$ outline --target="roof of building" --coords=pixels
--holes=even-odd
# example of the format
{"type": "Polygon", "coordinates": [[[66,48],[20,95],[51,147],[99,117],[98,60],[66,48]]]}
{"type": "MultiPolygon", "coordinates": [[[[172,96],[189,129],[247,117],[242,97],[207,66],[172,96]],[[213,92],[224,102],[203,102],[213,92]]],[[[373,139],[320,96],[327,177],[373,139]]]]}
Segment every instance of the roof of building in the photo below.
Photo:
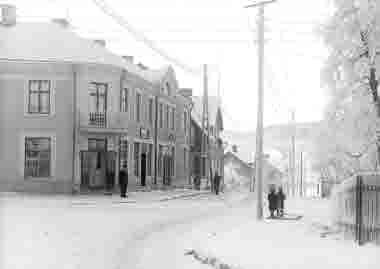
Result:
{"type": "MultiPolygon", "coordinates": [[[[209,120],[210,124],[215,126],[218,116],[220,121],[222,121],[222,119],[219,103],[218,97],[214,96],[209,96],[208,99],[208,104],[209,120]]],[[[192,110],[192,116],[196,123],[200,125],[202,124],[203,101],[203,98],[199,96],[192,96],[192,101],[194,105],[194,106],[192,110]]]]}
{"type": "Polygon", "coordinates": [[[145,70],[136,65],[125,60],[121,57],[111,52],[105,47],[91,40],[83,38],[70,29],[70,26],[66,27],[56,22],[19,22],[10,26],[0,26],[0,60],[19,61],[30,61],[53,62],[95,64],[107,65],[117,67],[125,70],[140,77],[149,82],[154,83],[161,81],[162,77],[166,75],[170,67],[168,66],[155,70],[149,69],[145,70]]]}
{"type": "MultiPolygon", "coordinates": [[[[255,163],[251,164],[244,161],[240,158],[239,158],[238,154],[236,154],[230,151],[229,151],[225,153],[225,163],[229,159],[240,163],[248,168],[254,169],[255,165],[255,163]]],[[[279,174],[281,174],[283,173],[268,160],[264,159],[263,160],[263,167],[269,171],[272,171],[279,174]]]]}
{"type": "MultiPolygon", "coordinates": [[[[230,176],[240,178],[240,180],[244,180],[246,183],[250,184],[251,178],[254,177],[255,170],[254,166],[253,166],[239,158],[235,153],[230,151],[224,154],[224,163],[226,175],[230,172],[230,176]]],[[[262,182],[269,186],[273,184],[276,185],[280,185],[284,182],[282,182],[283,175],[280,170],[271,164],[268,160],[263,160],[263,167],[262,174],[265,180],[262,182]]]]}

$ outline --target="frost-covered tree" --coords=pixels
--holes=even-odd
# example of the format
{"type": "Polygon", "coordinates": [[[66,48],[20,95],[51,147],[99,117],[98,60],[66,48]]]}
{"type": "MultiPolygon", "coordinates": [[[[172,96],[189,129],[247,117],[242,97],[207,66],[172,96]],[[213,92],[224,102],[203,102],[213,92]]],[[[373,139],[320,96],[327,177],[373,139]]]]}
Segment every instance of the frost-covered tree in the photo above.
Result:
{"type": "Polygon", "coordinates": [[[370,0],[334,0],[335,8],[334,13],[323,28],[323,34],[325,42],[328,48],[329,56],[322,73],[322,80],[329,90],[331,100],[326,113],[326,129],[322,132],[321,139],[326,141],[328,155],[334,155],[331,160],[339,161],[345,172],[352,170],[354,160],[360,158],[365,159],[366,166],[372,166],[375,160],[380,160],[380,143],[376,143],[376,133],[380,120],[380,101],[378,91],[378,81],[380,73],[380,1],[370,0]]]}

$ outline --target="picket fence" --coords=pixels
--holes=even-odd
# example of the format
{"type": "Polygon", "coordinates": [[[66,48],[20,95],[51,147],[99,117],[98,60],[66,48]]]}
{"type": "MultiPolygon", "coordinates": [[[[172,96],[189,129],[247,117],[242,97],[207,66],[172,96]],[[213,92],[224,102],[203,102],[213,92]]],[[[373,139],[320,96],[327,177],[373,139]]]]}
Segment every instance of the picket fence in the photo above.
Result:
{"type": "Polygon", "coordinates": [[[364,173],[351,177],[335,187],[332,194],[333,213],[335,225],[336,223],[344,233],[345,237],[355,240],[360,245],[370,242],[380,245],[380,174],[376,173],[364,173]]]}

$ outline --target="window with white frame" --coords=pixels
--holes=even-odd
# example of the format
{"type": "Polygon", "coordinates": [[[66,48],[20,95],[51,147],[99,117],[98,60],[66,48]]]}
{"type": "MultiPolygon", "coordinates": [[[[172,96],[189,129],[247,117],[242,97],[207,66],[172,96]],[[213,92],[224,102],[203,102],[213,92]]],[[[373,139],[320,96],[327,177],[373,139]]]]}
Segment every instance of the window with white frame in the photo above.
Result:
{"type": "Polygon", "coordinates": [[[51,110],[51,80],[29,80],[28,87],[28,114],[50,114],[51,110]]]}
{"type": "Polygon", "coordinates": [[[163,114],[164,106],[161,102],[159,105],[159,124],[160,128],[163,128],[163,114]]]}
{"type": "Polygon", "coordinates": [[[121,102],[120,109],[121,112],[128,112],[128,95],[129,91],[128,88],[123,88],[121,92],[120,101],[121,102]]]}
{"type": "Polygon", "coordinates": [[[24,175],[25,178],[33,177],[42,178],[51,177],[51,137],[25,137],[25,152],[24,175]]]}
{"type": "Polygon", "coordinates": [[[171,94],[171,87],[169,83],[167,82],[165,86],[166,86],[166,93],[169,97],[171,94]]]}
{"type": "Polygon", "coordinates": [[[108,86],[106,83],[92,82],[89,85],[89,110],[90,112],[103,113],[107,111],[107,90],[108,86]]]}
{"type": "Polygon", "coordinates": [[[136,92],[136,121],[139,122],[141,121],[141,106],[142,98],[140,93],[138,92],[136,92]]]}
{"type": "Polygon", "coordinates": [[[148,107],[148,121],[150,125],[153,125],[154,113],[154,102],[153,98],[149,98],[148,107]]]}
{"type": "Polygon", "coordinates": [[[166,129],[169,129],[170,117],[170,112],[169,108],[170,109],[169,105],[166,105],[166,112],[165,110],[166,114],[165,121],[166,129]]]}
{"type": "Polygon", "coordinates": [[[183,114],[183,125],[184,133],[186,136],[187,128],[187,111],[185,110],[183,114]]]}
{"type": "Polygon", "coordinates": [[[174,130],[175,130],[175,108],[173,108],[175,107],[171,108],[171,129],[174,130]]]}

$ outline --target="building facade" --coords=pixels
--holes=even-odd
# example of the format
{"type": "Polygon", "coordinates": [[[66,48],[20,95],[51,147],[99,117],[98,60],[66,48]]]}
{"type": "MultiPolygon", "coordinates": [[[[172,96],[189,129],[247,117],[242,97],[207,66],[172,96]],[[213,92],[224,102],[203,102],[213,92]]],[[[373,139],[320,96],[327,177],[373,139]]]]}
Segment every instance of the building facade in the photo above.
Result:
{"type": "Polygon", "coordinates": [[[190,100],[178,94],[178,84],[174,71],[171,67],[154,70],[134,64],[130,57],[120,57],[107,50],[103,42],[83,39],[72,32],[68,23],[64,20],[57,20],[47,23],[22,23],[15,20],[14,6],[0,6],[8,16],[3,16],[0,31],[2,38],[2,49],[0,53],[0,99],[1,105],[0,128],[0,143],[2,150],[0,154],[0,187],[2,191],[68,192],[92,190],[117,187],[119,170],[124,167],[129,171],[129,188],[146,188],[165,185],[169,186],[186,184],[188,180],[189,168],[186,160],[189,148],[187,139],[190,123],[189,108],[190,100]]]}
{"type": "Polygon", "coordinates": [[[207,187],[211,185],[210,177],[213,177],[217,173],[223,177],[224,171],[223,159],[224,151],[223,142],[220,137],[223,130],[223,121],[221,109],[219,103],[218,98],[212,97],[208,97],[209,107],[209,126],[208,131],[202,128],[202,107],[203,102],[201,97],[193,96],[192,99],[191,122],[191,140],[190,144],[191,146],[190,150],[191,160],[191,177],[204,179],[202,184],[207,187]],[[206,145],[207,151],[202,152],[202,140],[207,140],[206,145]]]}

